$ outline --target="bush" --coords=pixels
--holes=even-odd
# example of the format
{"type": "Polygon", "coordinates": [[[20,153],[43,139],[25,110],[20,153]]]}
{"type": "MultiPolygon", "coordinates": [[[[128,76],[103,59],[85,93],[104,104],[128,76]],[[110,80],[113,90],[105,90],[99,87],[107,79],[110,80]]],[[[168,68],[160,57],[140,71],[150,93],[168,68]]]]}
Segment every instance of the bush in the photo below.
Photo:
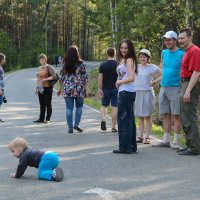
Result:
{"type": "Polygon", "coordinates": [[[7,33],[0,31],[0,50],[2,54],[3,52],[6,56],[5,72],[6,71],[10,71],[14,69],[17,64],[17,59],[16,54],[17,56],[17,51],[12,41],[7,33]]]}
{"type": "Polygon", "coordinates": [[[98,69],[96,69],[92,70],[89,74],[88,80],[89,84],[89,88],[90,92],[89,96],[95,99],[100,100],[100,98],[98,96],[98,76],[99,72],[98,69]]]}

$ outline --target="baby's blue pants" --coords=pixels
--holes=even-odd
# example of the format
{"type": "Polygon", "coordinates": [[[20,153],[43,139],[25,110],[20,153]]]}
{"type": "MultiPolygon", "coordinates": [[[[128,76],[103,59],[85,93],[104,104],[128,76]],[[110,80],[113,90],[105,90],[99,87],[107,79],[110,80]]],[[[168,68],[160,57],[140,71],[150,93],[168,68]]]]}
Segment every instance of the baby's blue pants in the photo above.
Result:
{"type": "Polygon", "coordinates": [[[56,153],[51,151],[47,151],[49,152],[45,152],[45,153],[41,158],[41,160],[39,164],[38,171],[38,178],[43,180],[47,180],[51,181],[52,179],[52,173],[53,169],[54,169],[58,166],[59,162],[59,161],[58,157],[56,153]]]}

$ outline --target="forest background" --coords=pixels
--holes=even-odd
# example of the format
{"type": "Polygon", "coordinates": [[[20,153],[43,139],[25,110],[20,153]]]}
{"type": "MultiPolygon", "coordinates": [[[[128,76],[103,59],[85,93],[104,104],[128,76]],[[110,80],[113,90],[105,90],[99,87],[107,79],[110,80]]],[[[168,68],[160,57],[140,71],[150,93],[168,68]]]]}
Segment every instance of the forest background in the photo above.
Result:
{"type": "Polygon", "coordinates": [[[161,37],[167,30],[173,30],[177,32],[184,27],[190,27],[194,33],[194,43],[200,47],[200,1],[198,0],[138,0],[44,0],[0,0],[0,52],[7,54],[7,63],[5,69],[6,71],[37,66],[37,58],[40,53],[47,53],[50,63],[55,63],[55,56],[59,55],[63,56],[65,51],[70,45],[74,44],[78,46],[83,59],[88,60],[104,60],[106,48],[110,46],[118,47],[119,41],[123,38],[129,38],[134,42],[137,52],[142,48],[148,48],[152,53],[152,62],[159,64],[160,58],[160,51],[164,48],[161,37]]]}

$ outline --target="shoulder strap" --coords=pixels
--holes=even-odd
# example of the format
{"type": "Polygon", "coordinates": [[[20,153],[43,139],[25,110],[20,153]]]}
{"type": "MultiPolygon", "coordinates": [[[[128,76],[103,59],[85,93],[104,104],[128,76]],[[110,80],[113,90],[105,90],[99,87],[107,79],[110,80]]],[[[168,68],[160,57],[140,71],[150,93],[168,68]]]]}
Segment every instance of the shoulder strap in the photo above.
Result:
{"type": "Polygon", "coordinates": [[[49,65],[47,65],[47,67],[48,77],[50,77],[49,69],[49,65]]]}

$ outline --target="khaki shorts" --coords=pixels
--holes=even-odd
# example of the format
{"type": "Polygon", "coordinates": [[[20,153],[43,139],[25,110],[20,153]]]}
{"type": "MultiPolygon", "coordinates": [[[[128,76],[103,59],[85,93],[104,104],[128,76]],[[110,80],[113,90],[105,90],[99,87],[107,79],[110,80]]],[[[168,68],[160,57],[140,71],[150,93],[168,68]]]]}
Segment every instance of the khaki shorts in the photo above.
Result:
{"type": "Polygon", "coordinates": [[[162,87],[160,88],[159,99],[159,112],[161,115],[169,113],[169,114],[176,115],[180,115],[180,88],[179,86],[177,87],[162,87]]]}

